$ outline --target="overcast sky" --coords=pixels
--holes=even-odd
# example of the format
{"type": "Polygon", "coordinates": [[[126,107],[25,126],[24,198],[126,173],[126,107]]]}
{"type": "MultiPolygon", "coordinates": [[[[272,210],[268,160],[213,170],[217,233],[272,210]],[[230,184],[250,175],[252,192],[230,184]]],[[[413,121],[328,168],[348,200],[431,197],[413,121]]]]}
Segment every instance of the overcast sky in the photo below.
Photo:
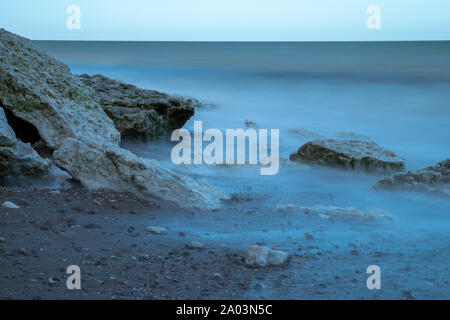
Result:
{"type": "Polygon", "coordinates": [[[450,40],[450,0],[270,0],[91,0],[0,0],[0,27],[35,40],[127,40],[154,41],[339,41],[402,40],[450,40]],[[366,11],[370,5],[378,5],[381,10],[381,30],[369,30],[366,25],[368,15],[366,11]],[[65,11],[71,5],[77,5],[81,10],[81,29],[69,30],[65,24],[70,15],[65,11]]]}

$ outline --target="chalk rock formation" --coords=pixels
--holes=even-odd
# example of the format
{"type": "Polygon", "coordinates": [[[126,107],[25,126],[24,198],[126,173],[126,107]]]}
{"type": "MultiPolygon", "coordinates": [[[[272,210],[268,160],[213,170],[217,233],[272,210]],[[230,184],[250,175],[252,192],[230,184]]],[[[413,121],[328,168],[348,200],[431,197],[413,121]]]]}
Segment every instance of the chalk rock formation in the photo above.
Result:
{"type": "Polygon", "coordinates": [[[86,86],[77,78],[72,75],[68,66],[49,56],[34,46],[31,41],[0,29],[0,105],[9,110],[17,117],[27,121],[35,126],[43,140],[53,149],[57,149],[65,138],[71,137],[86,141],[118,143],[121,136],[114,126],[113,122],[104,112],[100,105],[93,89],[86,86]]]}
{"type": "MultiPolygon", "coordinates": [[[[152,197],[171,201],[182,207],[208,209],[220,207],[220,199],[228,197],[223,192],[208,185],[174,173],[159,166],[156,161],[142,159],[119,147],[120,134],[116,129],[113,122],[106,114],[100,104],[101,99],[97,97],[98,92],[84,84],[79,78],[72,75],[66,65],[49,56],[34,46],[32,42],[4,30],[0,28],[0,104],[17,118],[24,120],[36,128],[39,136],[52,151],[55,163],[87,187],[92,189],[105,188],[121,191],[130,191],[144,198],[152,197]]],[[[179,120],[173,109],[169,110],[164,108],[169,124],[177,127],[179,120]],[[173,120],[168,119],[173,115],[173,120]]],[[[40,161],[31,148],[18,144],[22,148],[28,148],[29,153],[36,163],[40,161]]],[[[11,143],[11,131],[7,129],[3,139],[6,144],[11,143]]],[[[193,110],[187,107],[188,113],[193,110]]],[[[37,164],[31,168],[38,168],[37,164]]]]}
{"type": "Polygon", "coordinates": [[[256,245],[252,245],[246,250],[245,259],[245,263],[250,266],[257,267],[263,267],[278,266],[286,264],[288,261],[289,256],[286,252],[275,250],[265,247],[256,245]]]}
{"type": "Polygon", "coordinates": [[[205,183],[199,182],[188,177],[176,174],[160,166],[155,160],[143,159],[126,150],[120,148],[116,145],[88,143],[73,139],[67,139],[59,149],[54,152],[54,161],[70,173],[76,179],[80,180],[83,185],[91,189],[106,188],[121,191],[127,190],[145,198],[151,197],[166,200],[187,208],[214,209],[220,207],[220,199],[229,199],[225,193],[205,183]]]}
{"type": "Polygon", "coordinates": [[[384,173],[404,171],[405,165],[405,160],[392,152],[382,148],[373,142],[353,140],[316,139],[301,146],[298,151],[290,155],[291,161],[330,166],[356,170],[360,170],[371,173],[384,173]]]}
{"type": "Polygon", "coordinates": [[[395,174],[379,181],[377,183],[374,187],[375,189],[394,190],[410,190],[433,193],[448,196],[450,196],[450,158],[438,163],[434,166],[429,167],[413,172],[409,172],[402,174],[395,174]]]}
{"type": "Polygon", "coordinates": [[[101,75],[88,76],[86,73],[78,77],[83,83],[95,90],[100,99],[100,103],[108,116],[113,120],[116,127],[120,132],[124,138],[142,138],[145,140],[150,140],[169,137],[174,130],[182,128],[186,121],[195,114],[193,106],[198,103],[195,99],[172,96],[157,91],[140,89],[133,85],[124,83],[120,81],[111,79],[101,75]]]}

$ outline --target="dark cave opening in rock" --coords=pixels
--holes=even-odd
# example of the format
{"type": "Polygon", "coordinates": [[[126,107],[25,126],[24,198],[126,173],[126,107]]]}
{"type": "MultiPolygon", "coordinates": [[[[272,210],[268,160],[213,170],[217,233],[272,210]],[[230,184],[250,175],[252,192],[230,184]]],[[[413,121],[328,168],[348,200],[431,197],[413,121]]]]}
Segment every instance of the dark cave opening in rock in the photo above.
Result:
{"type": "Polygon", "coordinates": [[[50,158],[53,152],[53,150],[47,146],[41,137],[36,127],[30,123],[20,118],[15,116],[12,111],[4,107],[3,107],[9,125],[13,130],[17,138],[21,141],[25,143],[30,143],[38,154],[42,157],[46,158],[50,158]]]}
{"type": "Polygon", "coordinates": [[[18,139],[25,143],[29,143],[33,144],[37,142],[41,139],[40,135],[37,129],[30,123],[22,119],[15,116],[13,112],[4,107],[5,114],[9,125],[14,131],[18,139]]]}

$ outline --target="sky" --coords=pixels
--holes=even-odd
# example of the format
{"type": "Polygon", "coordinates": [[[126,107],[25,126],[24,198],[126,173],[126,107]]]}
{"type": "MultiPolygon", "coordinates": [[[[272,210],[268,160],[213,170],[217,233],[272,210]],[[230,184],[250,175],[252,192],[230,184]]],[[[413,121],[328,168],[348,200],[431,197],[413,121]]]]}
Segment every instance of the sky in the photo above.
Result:
{"type": "Polygon", "coordinates": [[[450,40],[450,0],[244,0],[0,0],[0,27],[34,40],[105,40],[128,41],[341,41],[450,40]],[[67,20],[72,15],[67,13],[67,8],[75,4],[80,10],[80,29],[71,29],[67,28],[67,20]],[[379,22],[380,29],[369,29],[366,22],[372,15],[367,13],[367,7],[375,5],[380,9],[379,22]]]}

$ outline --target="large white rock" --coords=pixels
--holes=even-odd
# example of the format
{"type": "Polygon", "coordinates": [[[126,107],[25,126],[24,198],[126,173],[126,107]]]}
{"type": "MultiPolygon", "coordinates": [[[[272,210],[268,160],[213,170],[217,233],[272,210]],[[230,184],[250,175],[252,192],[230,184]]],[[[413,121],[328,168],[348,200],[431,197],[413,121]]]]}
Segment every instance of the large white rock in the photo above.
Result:
{"type": "Polygon", "coordinates": [[[105,114],[93,89],[86,86],[79,79],[72,75],[68,66],[49,56],[33,44],[30,40],[20,37],[0,28],[0,105],[11,111],[16,116],[34,125],[42,138],[50,148],[57,149],[66,138],[71,137],[87,141],[119,143],[120,135],[116,129],[112,120],[105,114]]]}
{"type": "Polygon", "coordinates": [[[245,259],[245,263],[250,266],[259,267],[264,267],[277,266],[282,265],[287,263],[289,255],[285,252],[277,250],[270,249],[270,248],[257,245],[252,245],[246,250],[245,259]]]}
{"type": "MultiPolygon", "coordinates": [[[[105,113],[100,105],[100,100],[95,91],[87,86],[78,78],[72,75],[68,66],[49,56],[35,46],[31,41],[0,28],[0,105],[11,111],[15,116],[30,123],[36,128],[48,147],[55,150],[54,159],[58,166],[68,172],[85,186],[92,189],[105,188],[121,191],[128,191],[144,198],[153,197],[175,202],[183,207],[213,209],[220,206],[220,198],[228,198],[223,192],[206,184],[174,173],[161,167],[156,161],[142,159],[127,151],[118,147],[120,140],[120,134],[116,129],[113,122],[105,113]]],[[[19,156],[17,163],[30,164],[30,169],[38,168],[35,164],[37,157],[31,146],[18,143],[21,154],[29,154],[23,162],[19,156]]],[[[12,135],[9,128],[2,139],[7,145],[4,153],[15,152],[15,148],[9,149],[12,135]]],[[[7,155],[7,159],[14,158],[15,154],[7,155]]]]}
{"type": "Polygon", "coordinates": [[[98,144],[88,143],[73,139],[67,139],[54,154],[54,161],[66,170],[76,179],[80,180],[82,184],[91,189],[106,188],[121,191],[129,191],[145,198],[154,197],[175,203],[182,207],[205,209],[214,209],[220,207],[220,200],[229,198],[224,192],[207,184],[188,177],[176,174],[160,166],[157,161],[140,158],[130,152],[112,144],[98,144]]]}

